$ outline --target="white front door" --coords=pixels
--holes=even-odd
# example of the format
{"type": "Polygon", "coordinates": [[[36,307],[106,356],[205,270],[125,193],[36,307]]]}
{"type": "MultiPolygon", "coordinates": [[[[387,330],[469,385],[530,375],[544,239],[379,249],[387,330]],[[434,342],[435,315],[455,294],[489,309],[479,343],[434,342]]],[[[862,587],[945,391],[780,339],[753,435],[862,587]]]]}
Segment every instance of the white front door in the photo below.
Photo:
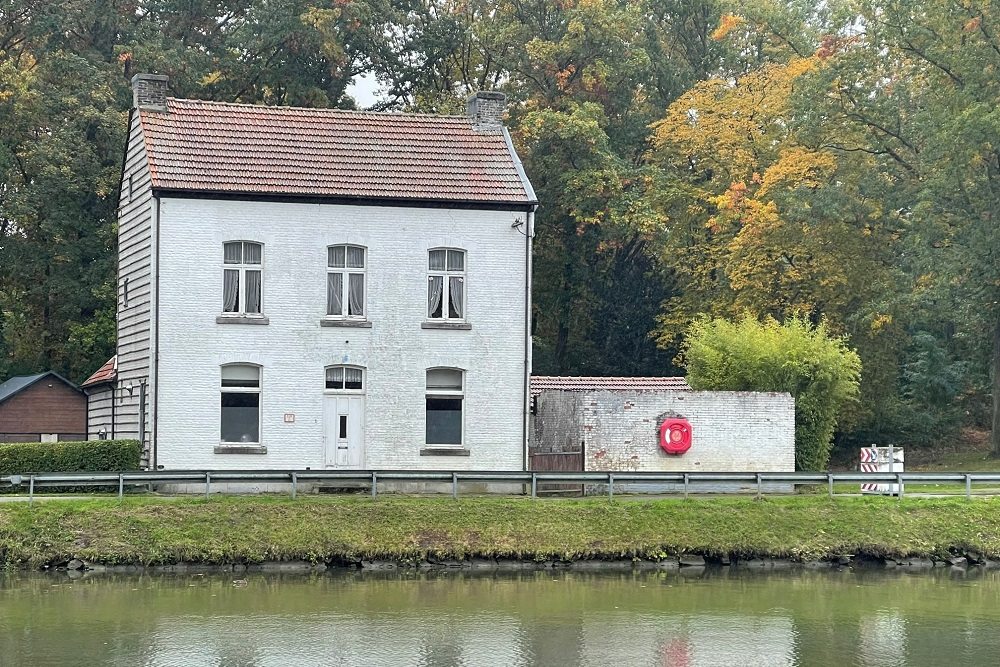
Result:
{"type": "Polygon", "coordinates": [[[364,395],[326,395],[324,412],[325,422],[326,463],[328,467],[346,468],[364,468],[364,435],[365,399],[364,395]]]}

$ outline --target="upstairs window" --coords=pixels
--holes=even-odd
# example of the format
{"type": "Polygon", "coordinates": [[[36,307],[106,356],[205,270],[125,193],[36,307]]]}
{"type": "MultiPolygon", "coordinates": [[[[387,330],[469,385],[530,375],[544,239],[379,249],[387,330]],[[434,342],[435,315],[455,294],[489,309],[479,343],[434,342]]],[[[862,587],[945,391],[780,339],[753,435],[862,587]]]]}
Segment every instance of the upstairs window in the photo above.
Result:
{"type": "Polygon", "coordinates": [[[328,246],[327,297],[327,316],[332,318],[365,319],[366,313],[366,287],[365,282],[366,250],[363,246],[347,245],[328,246]]]}
{"type": "Polygon", "coordinates": [[[465,317],[465,250],[442,248],[429,250],[428,301],[428,318],[432,320],[446,320],[463,321],[465,317]]]}
{"type": "Polygon", "coordinates": [[[252,365],[235,364],[223,366],[221,373],[221,438],[222,443],[260,444],[260,413],[261,371],[260,367],[252,365]]]}
{"type": "Polygon", "coordinates": [[[450,446],[461,446],[463,442],[463,404],[464,400],[463,371],[458,369],[434,368],[426,371],[426,431],[425,440],[427,445],[450,446]]]}
{"type": "Polygon", "coordinates": [[[224,243],[223,294],[223,313],[235,315],[260,315],[262,311],[262,244],[248,241],[234,241],[224,243]]]}

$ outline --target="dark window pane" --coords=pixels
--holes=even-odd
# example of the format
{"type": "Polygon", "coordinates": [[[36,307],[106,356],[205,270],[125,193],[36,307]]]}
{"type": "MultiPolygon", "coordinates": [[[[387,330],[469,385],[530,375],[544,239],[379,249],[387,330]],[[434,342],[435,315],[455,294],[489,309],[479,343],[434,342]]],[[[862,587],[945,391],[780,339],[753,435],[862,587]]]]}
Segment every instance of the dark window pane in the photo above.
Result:
{"type": "Polygon", "coordinates": [[[328,368],[326,371],[326,389],[344,389],[344,368],[340,366],[328,368]]]}
{"type": "Polygon", "coordinates": [[[221,400],[221,441],[226,442],[259,442],[259,393],[223,393],[221,400]]]}
{"type": "Polygon", "coordinates": [[[340,415],[339,420],[339,438],[343,439],[347,439],[347,422],[348,418],[347,415],[340,415]]]}
{"type": "Polygon", "coordinates": [[[261,264],[262,250],[262,245],[255,243],[244,243],[244,255],[243,259],[245,264],[261,264]]]}
{"type": "Polygon", "coordinates": [[[435,398],[427,397],[426,402],[426,443],[431,445],[435,444],[462,445],[462,398],[435,398]]]}
{"type": "Polygon", "coordinates": [[[254,366],[240,365],[230,365],[222,367],[222,387],[258,387],[260,378],[260,369],[254,366]]]}
{"type": "Polygon", "coordinates": [[[350,389],[359,390],[363,388],[363,370],[356,368],[344,368],[345,384],[345,388],[350,389]]]}
{"type": "Polygon", "coordinates": [[[261,312],[261,271],[246,271],[246,312],[256,314],[261,312]]]}

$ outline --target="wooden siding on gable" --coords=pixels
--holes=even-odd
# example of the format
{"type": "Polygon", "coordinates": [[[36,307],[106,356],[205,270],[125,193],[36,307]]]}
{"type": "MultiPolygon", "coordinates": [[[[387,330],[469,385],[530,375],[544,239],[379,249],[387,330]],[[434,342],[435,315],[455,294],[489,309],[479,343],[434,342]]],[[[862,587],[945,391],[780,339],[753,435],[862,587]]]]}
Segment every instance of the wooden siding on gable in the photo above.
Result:
{"type": "Polygon", "coordinates": [[[108,439],[113,439],[115,435],[113,420],[113,389],[111,385],[103,385],[98,390],[88,388],[87,405],[87,425],[88,439],[93,440],[99,439],[101,431],[104,431],[108,439]]]}
{"type": "MultiPolygon", "coordinates": [[[[146,386],[145,442],[149,442],[151,423],[149,406],[151,394],[150,366],[152,350],[151,322],[153,282],[153,211],[154,201],[142,130],[137,113],[133,112],[130,124],[128,145],[124,163],[119,209],[117,299],[117,380],[114,391],[94,404],[95,412],[91,421],[114,418],[113,428],[108,428],[116,437],[141,439],[140,399],[142,384],[146,386]],[[127,306],[125,290],[127,280],[127,306]],[[111,410],[112,399],[116,403],[111,410]]],[[[99,427],[90,433],[95,438],[99,427]]]]}

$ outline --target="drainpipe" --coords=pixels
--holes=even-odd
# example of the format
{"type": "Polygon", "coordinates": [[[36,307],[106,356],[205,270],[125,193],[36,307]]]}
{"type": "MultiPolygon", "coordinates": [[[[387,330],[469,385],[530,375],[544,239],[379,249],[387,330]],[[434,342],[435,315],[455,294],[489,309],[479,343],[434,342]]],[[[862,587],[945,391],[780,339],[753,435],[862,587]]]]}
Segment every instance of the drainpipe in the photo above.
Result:
{"type": "Polygon", "coordinates": [[[152,316],[154,329],[152,342],[153,348],[151,357],[152,373],[152,393],[150,459],[150,470],[158,470],[157,459],[158,441],[157,437],[158,425],[158,404],[159,382],[158,383],[160,329],[159,325],[160,303],[160,282],[159,278],[160,258],[160,198],[154,195],[152,202],[152,217],[154,248],[153,253],[154,266],[151,267],[151,277],[154,282],[152,316]]]}
{"type": "Polygon", "coordinates": [[[525,343],[524,366],[524,387],[523,402],[524,410],[522,428],[522,442],[523,446],[522,459],[522,470],[527,472],[529,465],[529,438],[528,427],[530,419],[530,383],[532,352],[531,317],[532,261],[532,246],[534,215],[534,209],[526,211],[525,238],[525,269],[526,273],[525,308],[525,343]]]}

